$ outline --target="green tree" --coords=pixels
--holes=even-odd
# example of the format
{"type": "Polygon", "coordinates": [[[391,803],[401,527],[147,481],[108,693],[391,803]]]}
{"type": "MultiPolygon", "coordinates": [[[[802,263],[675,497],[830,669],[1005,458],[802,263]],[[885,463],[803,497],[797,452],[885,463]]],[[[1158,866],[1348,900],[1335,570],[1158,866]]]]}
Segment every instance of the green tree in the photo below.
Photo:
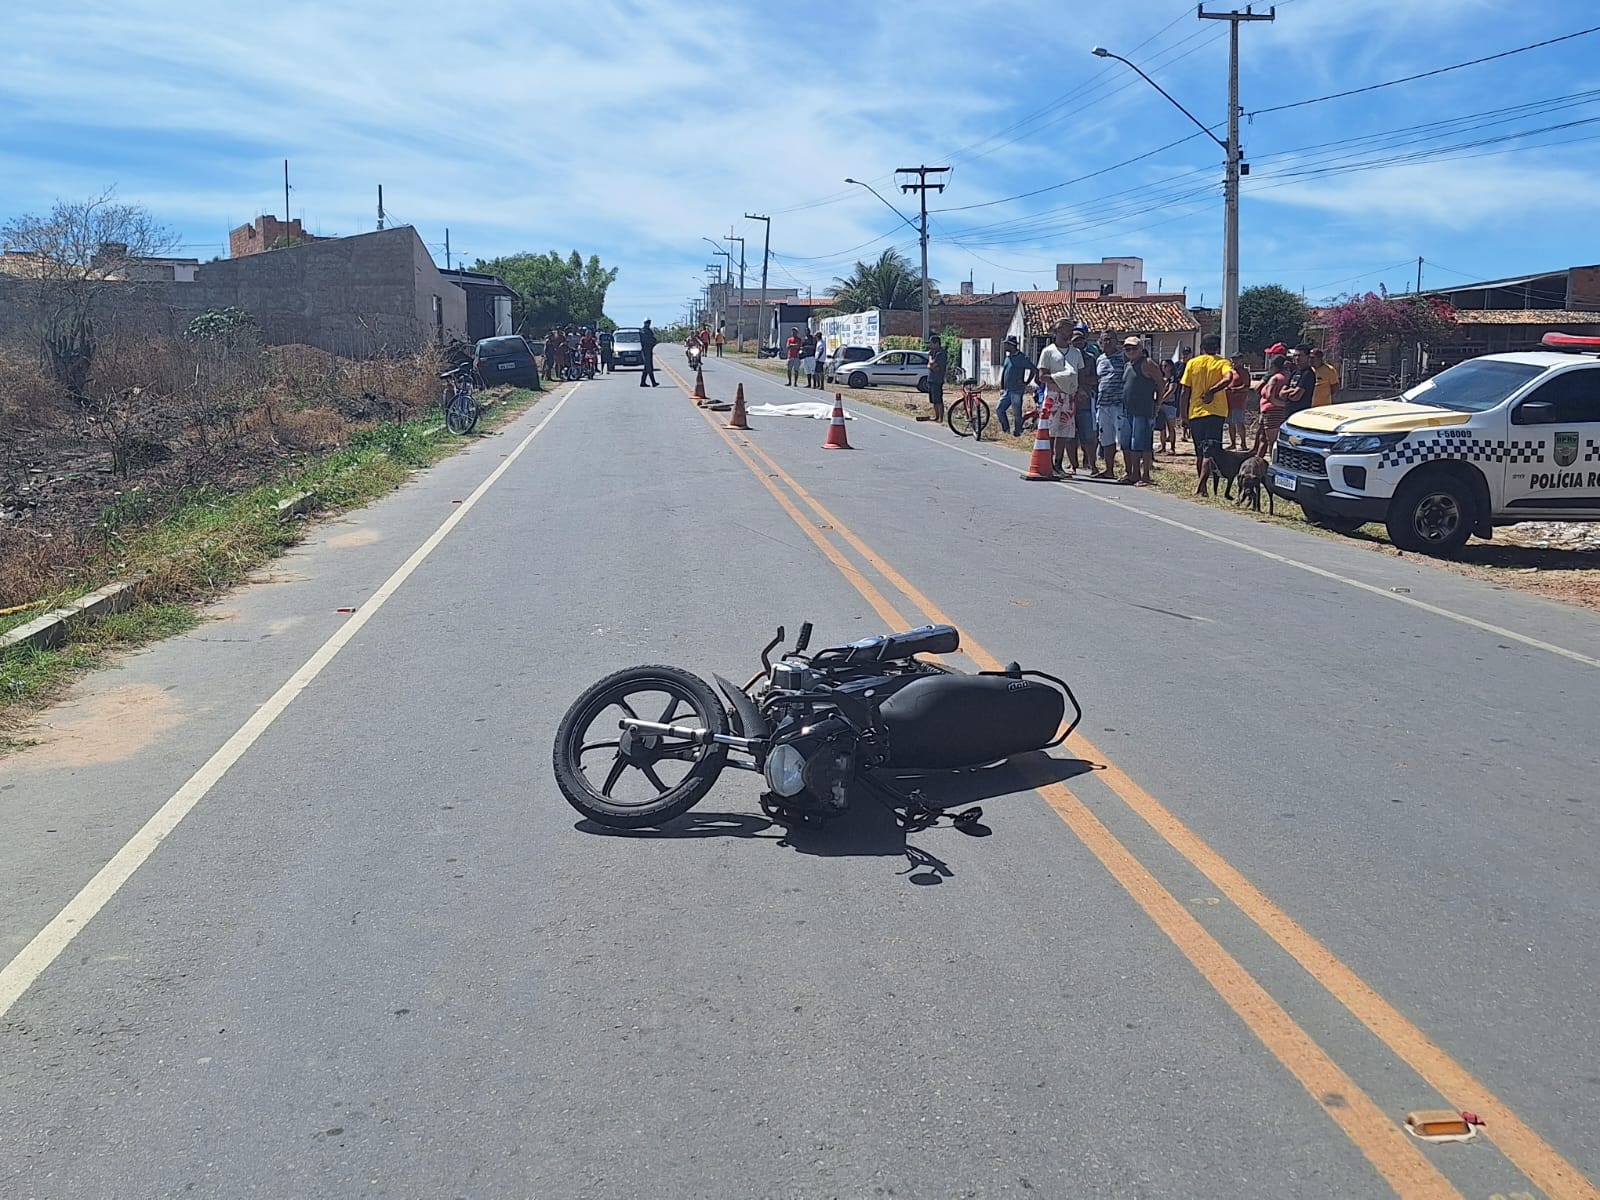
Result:
{"type": "Polygon", "coordinates": [[[597,255],[585,261],[576,249],[564,258],[556,250],[543,254],[524,252],[489,260],[479,259],[473,269],[497,275],[519,294],[513,305],[513,322],[521,333],[541,337],[549,328],[571,323],[599,326],[606,321],[604,307],[607,291],[618,275],[617,268],[603,268],[597,255]]]}
{"type": "Polygon", "coordinates": [[[1241,349],[1260,353],[1269,346],[1280,342],[1291,346],[1298,342],[1309,316],[1309,308],[1299,295],[1280,285],[1256,285],[1241,291],[1239,299],[1239,344],[1241,349]]]}
{"type": "MultiPolygon", "coordinates": [[[[904,256],[894,249],[888,249],[872,264],[858,261],[849,276],[836,278],[830,293],[835,305],[842,313],[853,313],[872,309],[909,310],[921,308],[921,275],[904,256]]],[[[930,292],[934,287],[934,281],[929,279],[930,292]]]]}

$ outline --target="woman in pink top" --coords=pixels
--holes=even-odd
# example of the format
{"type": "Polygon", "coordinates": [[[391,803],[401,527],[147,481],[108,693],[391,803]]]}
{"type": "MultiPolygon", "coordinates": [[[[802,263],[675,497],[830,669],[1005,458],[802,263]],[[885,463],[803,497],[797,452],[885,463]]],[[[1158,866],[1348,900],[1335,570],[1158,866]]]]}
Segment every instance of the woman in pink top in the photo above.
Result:
{"type": "Polygon", "coordinates": [[[1251,453],[1256,457],[1267,457],[1287,414],[1286,403],[1282,395],[1284,389],[1288,384],[1286,355],[1278,354],[1271,359],[1269,365],[1270,374],[1260,388],[1260,419],[1255,443],[1251,453]]]}

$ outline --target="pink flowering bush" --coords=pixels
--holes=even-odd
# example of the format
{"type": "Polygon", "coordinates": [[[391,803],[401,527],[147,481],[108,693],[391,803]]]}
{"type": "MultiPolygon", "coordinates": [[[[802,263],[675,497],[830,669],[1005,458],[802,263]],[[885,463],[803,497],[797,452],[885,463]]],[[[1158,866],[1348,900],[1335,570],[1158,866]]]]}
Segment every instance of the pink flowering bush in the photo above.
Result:
{"type": "Polygon", "coordinates": [[[1457,328],[1456,309],[1441,299],[1411,295],[1396,296],[1380,291],[1349,298],[1327,310],[1326,324],[1330,346],[1334,353],[1345,358],[1357,358],[1367,349],[1395,342],[1434,345],[1451,340],[1457,328]]]}

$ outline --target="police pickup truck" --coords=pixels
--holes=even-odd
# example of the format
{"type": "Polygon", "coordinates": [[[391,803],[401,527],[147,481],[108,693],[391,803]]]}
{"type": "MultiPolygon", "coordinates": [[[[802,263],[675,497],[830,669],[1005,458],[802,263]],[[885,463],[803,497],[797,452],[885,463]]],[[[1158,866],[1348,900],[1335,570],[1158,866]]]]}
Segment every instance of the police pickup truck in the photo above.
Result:
{"type": "Polygon", "coordinates": [[[1397,548],[1443,556],[1458,551],[1472,534],[1489,539],[1495,526],[1537,520],[1600,520],[1600,339],[1551,333],[1542,338],[1542,351],[1493,354],[1469,360],[1413,387],[1398,398],[1324,406],[1299,412],[1284,422],[1273,450],[1267,485],[1275,495],[1298,502],[1311,522],[1348,533],[1368,522],[1382,522],[1397,548]]]}

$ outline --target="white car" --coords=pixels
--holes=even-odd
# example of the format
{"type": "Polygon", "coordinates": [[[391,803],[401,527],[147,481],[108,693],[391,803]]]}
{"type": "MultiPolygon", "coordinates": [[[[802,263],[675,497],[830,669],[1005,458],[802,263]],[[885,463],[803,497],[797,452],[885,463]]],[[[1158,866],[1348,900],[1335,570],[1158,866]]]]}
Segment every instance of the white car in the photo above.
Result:
{"type": "Polygon", "coordinates": [[[886,350],[865,361],[842,365],[835,370],[834,380],[854,388],[885,384],[914,387],[918,390],[926,391],[928,375],[928,355],[924,352],[912,350],[886,350]]]}
{"type": "Polygon", "coordinates": [[[1600,520],[1600,339],[1548,333],[1543,351],[1494,354],[1471,359],[1419,384],[1396,399],[1331,405],[1300,411],[1284,423],[1274,447],[1267,486],[1275,495],[1299,502],[1309,520],[1350,533],[1368,521],[1385,523],[1391,541],[1401,549],[1444,556],[1459,550],[1471,535],[1489,538],[1495,526],[1538,520],[1600,520]]]}

